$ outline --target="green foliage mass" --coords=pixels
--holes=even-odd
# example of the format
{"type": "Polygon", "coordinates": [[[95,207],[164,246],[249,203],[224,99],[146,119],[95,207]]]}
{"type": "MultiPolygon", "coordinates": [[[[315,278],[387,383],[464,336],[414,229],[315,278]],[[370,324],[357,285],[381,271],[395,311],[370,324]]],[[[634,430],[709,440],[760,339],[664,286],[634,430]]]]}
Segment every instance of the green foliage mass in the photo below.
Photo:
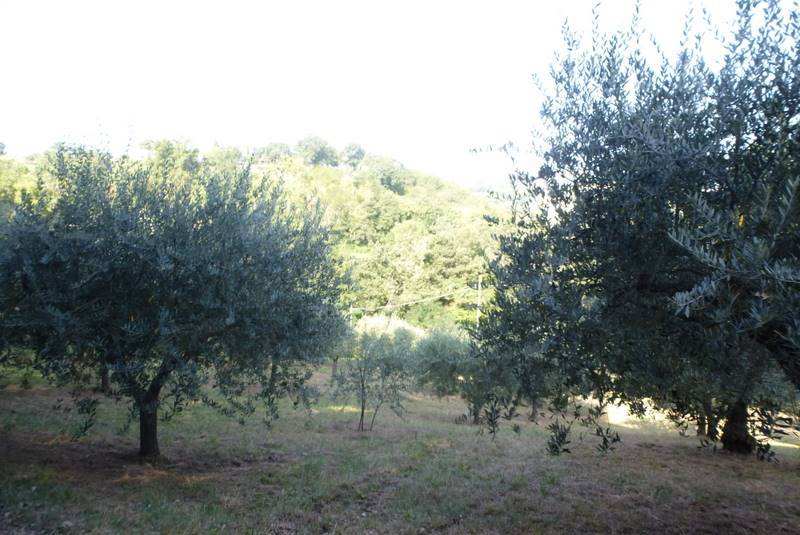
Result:
{"type": "MultiPolygon", "coordinates": [[[[375,312],[397,316],[424,327],[453,327],[459,323],[474,322],[478,277],[486,272],[486,258],[494,255],[496,245],[487,216],[498,217],[504,210],[496,204],[439,179],[410,170],[394,160],[367,154],[359,145],[348,145],[342,152],[343,165],[339,165],[333,148],[321,138],[310,137],[300,141],[293,152],[286,144],[274,143],[255,151],[249,159],[235,149],[218,147],[201,156],[204,162],[226,169],[249,160],[255,172],[283,182],[290,197],[300,205],[311,199],[319,200],[325,209],[324,223],[330,231],[334,253],[351,275],[352,284],[343,292],[342,303],[358,316],[375,312]]],[[[185,147],[169,157],[179,162],[189,154],[185,147]]],[[[177,166],[192,166],[191,161],[177,166]]]]}
{"type": "Polygon", "coordinates": [[[412,329],[386,319],[372,318],[370,323],[366,318],[358,324],[356,331],[344,347],[347,356],[334,379],[335,383],[334,398],[342,400],[354,399],[358,405],[359,413],[358,431],[372,430],[380,409],[386,406],[401,418],[404,412],[403,399],[404,393],[411,389],[414,370],[414,349],[417,333],[412,329]]]}
{"type": "Polygon", "coordinates": [[[295,151],[306,165],[318,165],[337,166],[339,161],[338,155],[335,149],[331,146],[322,138],[315,136],[310,136],[298,141],[295,151]]]}
{"type": "Polygon", "coordinates": [[[353,285],[345,295],[346,303],[356,308],[358,313],[368,313],[378,307],[391,306],[385,311],[422,326],[453,326],[460,322],[474,321],[476,297],[475,285],[479,275],[485,272],[486,257],[492,255],[495,248],[491,227],[483,217],[500,213],[500,209],[489,202],[436,178],[411,171],[394,161],[368,155],[356,169],[324,166],[308,166],[297,160],[285,161],[273,171],[287,178],[287,188],[300,197],[319,198],[326,208],[325,220],[332,232],[336,256],[344,262],[352,273],[353,285]],[[394,306],[440,295],[444,297],[408,306],[394,306]]]}
{"type": "Polygon", "coordinates": [[[630,30],[604,35],[595,27],[588,47],[565,27],[563,52],[552,68],[552,86],[541,109],[547,132],[543,167],[537,177],[520,173],[513,179],[517,194],[513,223],[516,230],[501,238],[501,254],[492,266],[497,300],[478,337],[487,358],[515,371],[519,387],[533,397],[592,396],[602,402],[625,401],[642,411],[646,399],[691,420],[711,422],[728,417],[722,438],[725,449],[750,452],[754,445],[748,422],[760,409],[780,407],[798,386],[798,248],[797,178],[800,174],[798,139],[800,132],[800,25],[797,12],[782,12],[779,1],[738,2],[737,26],[727,35],[692,34],[688,22],[679,54],[670,59],[648,44],[635,15],[630,30]],[[718,44],[725,52],[720,63],[707,62],[705,51],[718,44]]]}
{"type": "MultiPolygon", "coordinates": [[[[499,212],[490,203],[432,177],[410,171],[395,161],[370,155],[354,144],[344,151],[346,167],[329,158],[308,158],[308,150],[333,151],[324,141],[314,138],[303,141],[295,153],[285,144],[272,144],[247,156],[237,149],[216,146],[205,154],[180,141],[146,142],[148,158],[137,161],[79,147],[58,146],[36,166],[0,159],[4,201],[2,273],[2,344],[5,349],[31,349],[6,353],[20,355],[51,379],[79,384],[110,381],[110,393],[131,399],[131,415],[140,417],[143,454],[157,454],[156,414],[168,417],[195,401],[207,403],[224,413],[241,417],[263,402],[269,421],[280,396],[291,395],[301,402],[310,365],[340,350],[334,342],[343,324],[335,309],[363,317],[386,305],[386,315],[403,317],[418,325],[455,327],[456,323],[474,321],[475,281],[484,269],[484,256],[492,252],[493,242],[484,215],[499,212]],[[219,395],[209,396],[205,385],[214,385],[219,395]]],[[[399,389],[410,386],[415,367],[389,371],[383,359],[374,367],[371,357],[362,361],[369,373],[395,389],[376,402],[400,409],[399,389]]],[[[89,420],[95,413],[96,401],[78,401],[89,420]]],[[[353,365],[344,354],[344,378],[353,365]]],[[[385,346],[380,335],[376,347],[385,346]]]]}
{"type": "MultiPolygon", "coordinates": [[[[225,153],[206,162],[185,146],[164,142],[150,145],[151,158],[138,162],[78,147],[57,147],[42,171],[54,188],[37,187],[24,195],[0,231],[0,349],[27,348],[36,353],[35,366],[48,377],[80,385],[89,382],[102,368],[109,371],[115,394],[131,399],[131,412],[140,417],[140,454],[158,455],[156,421],[158,410],[167,417],[194,401],[202,401],[229,415],[246,416],[262,402],[268,419],[275,416],[276,399],[286,394],[301,398],[309,364],[322,361],[345,331],[345,323],[337,308],[343,280],[333,260],[319,210],[312,205],[300,209],[289,204],[281,188],[273,182],[254,178],[249,168],[231,164],[225,153]],[[203,387],[209,383],[217,387],[214,397],[203,387]]],[[[81,402],[92,415],[95,400],[81,402]]]]}
{"type": "Polygon", "coordinates": [[[754,200],[745,214],[740,208],[716,210],[701,196],[694,197],[694,217],[687,218],[671,237],[690,252],[703,268],[704,275],[691,289],[675,294],[676,310],[688,318],[695,317],[746,338],[768,354],[791,382],[800,390],[800,260],[800,217],[797,198],[800,194],[800,177],[796,155],[800,152],[800,136],[795,135],[785,143],[793,172],[781,178],[762,174],[756,177],[754,200]]]}
{"type": "MultiPolygon", "coordinates": [[[[333,253],[351,277],[351,284],[343,289],[342,304],[345,308],[354,307],[357,317],[388,305],[387,309],[377,311],[400,317],[420,326],[451,328],[460,323],[474,321],[478,277],[486,271],[486,258],[493,256],[496,246],[487,216],[497,217],[504,211],[496,204],[439,179],[410,170],[394,160],[367,154],[360,146],[351,143],[342,152],[343,165],[339,166],[333,147],[318,137],[309,137],[299,143],[294,151],[285,143],[272,143],[247,155],[234,148],[216,146],[204,154],[183,142],[161,140],[144,143],[151,161],[159,161],[159,168],[151,170],[165,180],[185,181],[204,169],[229,174],[248,164],[255,176],[267,176],[273,183],[282,182],[288,199],[302,209],[308,201],[319,200],[324,211],[323,223],[329,230],[333,253]]],[[[9,199],[35,184],[36,171],[33,163],[22,164],[10,159],[0,159],[0,194],[9,199]]],[[[49,178],[44,176],[43,187],[49,187],[49,178]]]]}
{"type": "Polygon", "coordinates": [[[365,150],[360,145],[354,144],[348,144],[343,150],[341,155],[344,163],[349,166],[356,169],[364,158],[366,154],[365,150]]]}
{"type": "Polygon", "coordinates": [[[468,339],[458,331],[451,332],[440,329],[434,329],[418,342],[416,349],[416,356],[415,363],[417,370],[415,374],[420,385],[430,387],[437,396],[445,396],[458,394],[462,392],[462,386],[473,374],[470,365],[474,360],[468,339]]]}
{"type": "Polygon", "coordinates": [[[22,190],[32,188],[35,183],[34,167],[35,157],[23,163],[4,156],[0,152],[0,219],[6,218],[11,204],[18,200],[22,190]]]}

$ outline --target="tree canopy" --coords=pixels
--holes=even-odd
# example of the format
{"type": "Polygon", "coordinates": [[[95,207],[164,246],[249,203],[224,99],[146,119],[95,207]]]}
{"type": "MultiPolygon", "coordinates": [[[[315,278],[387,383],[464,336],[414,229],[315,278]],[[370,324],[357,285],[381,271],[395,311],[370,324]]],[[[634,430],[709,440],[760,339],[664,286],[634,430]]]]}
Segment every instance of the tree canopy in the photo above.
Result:
{"type": "Polygon", "coordinates": [[[309,136],[299,141],[294,151],[303,158],[303,162],[307,165],[323,165],[335,167],[339,162],[339,158],[336,150],[323,139],[317,136],[309,136]]]}
{"type": "Polygon", "coordinates": [[[253,177],[246,165],[223,170],[176,144],[153,144],[151,159],[137,162],[78,147],[59,146],[46,166],[55,191],[40,187],[25,195],[0,233],[0,345],[31,349],[36,355],[35,366],[47,376],[80,384],[102,367],[108,369],[116,393],[130,399],[132,412],[140,418],[140,454],[158,456],[157,411],[167,416],[181,410],[190,400],[202,401],[229,415],[249,414],[262,402],[268,418],[275,414],[277,399],[283,395],[302,396],[307,364],[321,361],[344,333],[345,323],[337,308],[343,279],[332,258],[320,211],[310,205],[301,211],[288,204],[280,185],[253,177]],[[214,395],[204,388],[208,383],[216,387],[214,395]]]}
{"type": "Polygon", "coordinates": [[[716,64],[705,57],[711,33],[693,35],[688,21],[680,53],[672,59],[649,45],[635,17],[628,31],[605,35],[594,29],[589,49],[565,26],[565,51],[552,66],[552,88],[540,110],[547,129],[542,170],[535,176],[520,172],[512,179],[517,193],[513,223],[516,231],[501,238],[501,254],[492,266],[496,291],[495,307],[479,335],[487,357],[515,370],[518,380],[531,396],[558,400],[568,393],[626,402],[643,412],[647,400],[697,422],[727,417],[722,444],[731,451],[751,451],[755,446],[748,424],[748,408],[776,407],[798,386],[797,317],[798,222],[797,191],[800,102],[800,27],[797,13],[785,13],[777,1],[751,2],[739,2],[738,27],[721,40],[725,56],[716,64]]]}

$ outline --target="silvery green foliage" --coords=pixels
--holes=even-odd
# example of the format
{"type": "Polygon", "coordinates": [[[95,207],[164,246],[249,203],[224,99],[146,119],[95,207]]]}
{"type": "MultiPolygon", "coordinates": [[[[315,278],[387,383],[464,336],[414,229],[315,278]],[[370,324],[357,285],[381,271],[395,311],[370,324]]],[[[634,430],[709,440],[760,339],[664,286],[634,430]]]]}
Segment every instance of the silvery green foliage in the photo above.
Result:
{"type": "Polygon", "coordinates": [[[386,406],[399,416],[404,415],[403,393],[413,388],[413,362],[416,337],[413,332],[402,327],[393,328],[365,327],[363,323],[344,346],[347,357],[340,361],[340,367],[335,379],[334,399],[356,401],[359,411],[358,431],[372,430],[379,410],[386,406]]]}
{"type": "Polygon", "coordinates": [[[26,347],[36,352],[36,365],[46,376],[63,381],[81,381],[101,367],[108,367],[115,394],[132,399],[134,413],[153,412],[160,406],[170,415],[196,400],[207,402],[225,413],[243,418],[263,403],[268,419],[274,416],[276,398],[286,395],[302,396],[309,365],[321,361],[346,328],[336,306],[340,282],[317,211],[312,205],[303,214],[286,204],[280,186],[254,178],[246,167],[228,171],[217,170],[198,160],[195,153],[161,148],[157,157],[142,163],[79,147],[59,146],[51,156],[45,176],[55,184],[54,194],[43,186],[25,196],[0,234],[0,345],[26,347]],[[215,387],[211,396],[205,386],[215,387]]]}
{"type": "Polygon", "coordinates": [[[462,385],[469,380],[473,372],[471,365],[474,360],[468,339],[460,333],[439,329],[433,329],[417,342],[414,361],[415,371],[415,377],[420,386],[429,386],[438,397],[459,394],[462,390],[462,385]]]}
{"type": "MultiPolygon", "coordinates": [[[[675,293],[676,312],[687,317],[700,316],[712,323],[753,340],[767,350],[786,375],[796,386],[800,386],[800,252],[800,210],[798,200],[800,193],[800,174],[780,181],[759,176],[759,192],[747,212],[737,209],[721,211],[714,208],[700,195],[694,197],[694,216],[672,235],[673,239],[691,253],[705,266],[708,273],[691,290],[675,293]]],[[[800,144],[795,135],[793,159],[797,157],[800,144]]]]}
{"type": "Polygon", "coordinates": [[[493,366],[494,362],[487,360],[478,353],[465,335],[457,331],[433,329],[417,342],[414,365],[416,380],[419,386],[430,387],[437,396],[459,395],[467,404],[467,414],[457,417],[457,423],[492,423],[490,430],[494,438],[501,418],[512,419],[521,401],[512,372],[493,366]]]}
{"type": "MultiPolygon", "coordinates": [[[[759,220],[759,191],[769,191],[774,206],[789,202],[783,193],[800,174],[797,145],[800,114],[800,10],[781,10],[780,1],[739,1],[736,27],[729,32],[693,32],[694,18],[688,20],[678,55],[668,59],[641,29],[636,8],[630,29],[605,36],[595,24],[588,46],[565,25],[563,50],[555,60],[542,109],[544,166],[536,177],[520,171],[512,179],[513,233],[501,237],[500,254],[492,266],[497,297],[476,338],[486,357],[512,370],[533,398],[588,394],[611,401],[625,401],[644,410],[643,399],[699,417],[698,407],[709,406],[722,412],[737,401],[756,402],[764,375],[774,368],[755,339],[710,318],[674,314],[676,293],[683,304],[706,307],[717,292],[729,287],[730,242],[705,241],[685,221],[710,217],[719,219],[718,233],[737,232],[740,213],[744,214],[745,228],[759,220]],[[704,51],[718,46],[725,52],[720,62],[709,62],[704,51]]],[[[773,281],[767,292],[790,286],[795,275],[796,244],[756,271],[773,281]]],[[[776,311],[769,299],[750,299],[747,321],[758,325],[776,311]]],[[[740,255],[762,258],[770,244],[768,233],[758,230],[759,241],[741,242],[740,255]]],[[[797,329],[787,325],[782,335],[789,344],[797,329]]],[[[796,225],[787,223],[783,234],[797,236],[796,225]]]]}

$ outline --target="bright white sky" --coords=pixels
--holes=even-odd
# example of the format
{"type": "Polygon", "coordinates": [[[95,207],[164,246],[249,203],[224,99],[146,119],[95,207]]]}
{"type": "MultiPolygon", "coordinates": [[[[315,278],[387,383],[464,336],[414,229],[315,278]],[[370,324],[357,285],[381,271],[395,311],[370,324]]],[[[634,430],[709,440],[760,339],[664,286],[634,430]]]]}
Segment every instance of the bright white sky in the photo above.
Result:
{"type": "MultiPolygon", "coordinates": [[[[60,140],[98,145],[118,152],[135,151],[144,139],[184,138],[203,150],[216,143],[251,149],[277,140],[292,144],[307,134],[320,135],[339,148],[355,141],[371,152],[395,157],[411,168],[435,174],[475,189],[503,185],[510,165],[502,154],[472,154],[469,149],[509,141],[527,145],[536,117],[536,93],[531,74],[545,75],[554,51],[560,44],[560,28],[566,16],[575,28],[588,28],[592,2],[583,0],[511,1],[240,1],[77,1],[0,0],[0,44],[3,78],[0,84],[0,139],[13,156],[40,151],[60,140]]],[[[676,43],[691,0],[641,0],[644,25],[669,49],[676,43]]],[[[607,0],[601,8],[601,25],[610,29],[630,20],[631,0],[607,0]]]]}

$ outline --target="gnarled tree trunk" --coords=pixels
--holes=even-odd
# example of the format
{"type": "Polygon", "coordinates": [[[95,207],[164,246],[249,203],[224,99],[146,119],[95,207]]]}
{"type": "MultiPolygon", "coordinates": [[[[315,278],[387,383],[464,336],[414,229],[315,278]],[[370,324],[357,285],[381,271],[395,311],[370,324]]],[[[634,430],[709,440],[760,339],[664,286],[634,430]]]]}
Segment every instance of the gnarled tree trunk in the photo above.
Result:
{"type": "Polygon", "coordinates": [[[755,450],[756,443],[754,438],[750,435],[748,427],[748,412],[746,402],[740,399],[730,406],[726,415],[726,421],[724,426],[721,440],[723,445],[723,450],[733,453],[750,454],[755,450]]]}
{"type": "Polygon", "coordinates": [[[719,438],[718,421],[717,417],[709,418],[707,425],[706,436],[711,440],[715,441],[719,438]]]}
{"type": "Polygon", "coordinates": [[[150,408],[140,408],[140,444],[139,455],[143,457],[152,458],[160,456],[157,433],[157,408],[153,406],[150,408]]]}

